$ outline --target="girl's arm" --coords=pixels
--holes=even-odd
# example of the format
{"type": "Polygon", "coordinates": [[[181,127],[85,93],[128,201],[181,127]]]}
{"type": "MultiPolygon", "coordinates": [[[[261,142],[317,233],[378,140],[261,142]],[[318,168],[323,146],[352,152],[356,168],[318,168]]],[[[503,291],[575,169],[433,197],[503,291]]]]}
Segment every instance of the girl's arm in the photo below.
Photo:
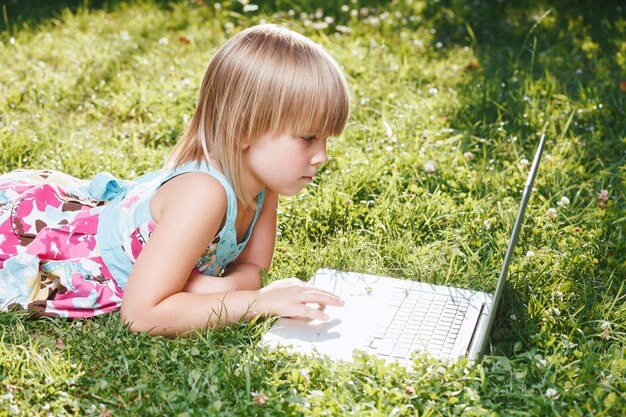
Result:
{"type": "Polygon", "coordinates": [[[261,269],[268,271],[270,267],[275,244],[276,230],[276,217],[278,201],[278,194],[268,189],[266,193],[264,204],[245,249],[234,262],[228,265],[222,278],[215,278],[196,273],[192,274],[186,284],[185,291],[196,293],[207,293],[237,290],[255,290],[261,288],[261,278],[259,273],[261,269]]]}
{"type": "Polygon", "coordinates": [[[129,323],[132,331],[146,331],[152,334],[177,335],[195,328],[201,329],[260,315],[298,316],[317,319],[325,319],[324,313],[306,304],[333,305],[343,305],[338,297],[295,280],[278,281],[260,290],[243,290],[206,294],[195,294],[183,291],[191,270],[221,226],[227,206],[227,198],[224,190],[217,180],[203,173],[187,173],[174,178],[162,186],[153,199],[159,201],[151,209],[157,226],[138,258],[131,272],[122,302],[121,313],[123,321],[129,323]]]}
{"type": "Polygon", "coordinates": [[[225,277],[236,280],[237,289],[258,289],[262,287],[261,277],[259,271],[262,269],[269,272],[273,256],[276,238],[277,209],[278,203],[278,194],[271,190],[267,189],[264,203],[252,233],[243,251],[236,260],[227,267],[225,273],[225,277]]]}

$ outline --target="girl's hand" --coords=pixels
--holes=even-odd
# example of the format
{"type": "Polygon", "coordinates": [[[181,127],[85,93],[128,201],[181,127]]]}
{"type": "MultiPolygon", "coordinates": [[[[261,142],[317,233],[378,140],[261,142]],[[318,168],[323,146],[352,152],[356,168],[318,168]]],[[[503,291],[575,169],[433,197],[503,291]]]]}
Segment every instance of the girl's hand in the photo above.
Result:
{"type": "Polygon", "coordinates": [[[285,317],[293,317],[322,320],[328,320],[328,315],[323,312],[327,305],[338,306],[343,306],[344,302],[341,298],[327,291],[314,287],[295,278],[290,278],[277,281],[271,283],[267,286],[259,290],[259,295],[255,303],[251,308],[258,314],[266,316],[271,315],[285,317]],[[308,304],[318,304],[318,308],[313,307],[308,304]]]}

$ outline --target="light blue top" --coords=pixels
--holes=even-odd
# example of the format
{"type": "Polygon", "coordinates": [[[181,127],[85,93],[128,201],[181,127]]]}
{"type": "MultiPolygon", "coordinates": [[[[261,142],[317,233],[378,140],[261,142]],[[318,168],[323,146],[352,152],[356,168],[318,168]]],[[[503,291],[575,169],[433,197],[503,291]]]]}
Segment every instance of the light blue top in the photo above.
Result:
{"type": "Polygon", "coordinates": [[[224,225],[200,259],[196,265],[196,269],[206,275],[216,276],[243,251],[249,239],[262,207],[265,195],[265,189],[258,195],[256,211],[243,241],[238,244],[236,235],[235,222],[237,211],[237,198],[233,188],[225,176],[205,162],[188,162],[168,172],[158,171],[143,176],[131,181],[118,179],[105,172],[96,175],[89,184],[74,191],[79,195],[107,202],[101,211],[98,227],[98,243],[103,261],[120,287],[124,289],[137,254],[137,236],[141,236],[142,246],[147,241],[152,230],[156,225],[150,213],[150,201],[156,190],[167,181],[178,175],[189,172],[203,172],[217,179],[226,191],[228,203],[224,225]]]}

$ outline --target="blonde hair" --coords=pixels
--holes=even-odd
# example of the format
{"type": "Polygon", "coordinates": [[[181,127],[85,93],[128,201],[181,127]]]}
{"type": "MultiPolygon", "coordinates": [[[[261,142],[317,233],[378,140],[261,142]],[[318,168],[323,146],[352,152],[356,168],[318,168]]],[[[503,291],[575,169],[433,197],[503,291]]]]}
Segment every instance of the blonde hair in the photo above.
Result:
{"type": "Polygon", "coordinates": [[[304,36],[283,27],[272,24],[265,24],[246,29],[228,40],[216,53],[210,61],[204,75],[194,115],[180,141],[174,148],[165,165],[171,169],[185,162],[205,160],[229,179],[239,199],[246,204],[250,204],[255,196],[250,195],[243,185],[241,152],[243,144],[251,144],[264,134],[291,132],[308,135],[335,136],[342,132],[347,122],[349,111],[349,93],[344,75],[333,58],[318,45],[304,36]]]}

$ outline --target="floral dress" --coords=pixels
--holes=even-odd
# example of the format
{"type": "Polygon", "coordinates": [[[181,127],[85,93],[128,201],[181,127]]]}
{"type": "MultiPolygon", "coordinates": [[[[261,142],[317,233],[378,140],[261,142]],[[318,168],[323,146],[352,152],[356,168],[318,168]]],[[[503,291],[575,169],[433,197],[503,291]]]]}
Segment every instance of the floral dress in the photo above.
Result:
{"type": "Polygon", "coordinates": [[[130,270],[156,226],[149,210],[150,199],[159,186],[175,176],[188,172],[204,172],[218,179],[227,192],[228,202],[225,224],[195,265],[195,271],[218,277],[225,267],[237,257],[245,247],[263,205],[264,191],[257,197],[257,210],[243,242],[237,243],[234,222],[236,217],[237,201],[232,186],[223,175],[205,163],[191,162],[168,172],[157,171],[132,181],[119,180],[106,173],[97,174],[91,181],[81,180],[59,172],[18,170],[0,176],[0,310],[26,309],[38,316],[89,317],[119,309],[130,270]]]}

